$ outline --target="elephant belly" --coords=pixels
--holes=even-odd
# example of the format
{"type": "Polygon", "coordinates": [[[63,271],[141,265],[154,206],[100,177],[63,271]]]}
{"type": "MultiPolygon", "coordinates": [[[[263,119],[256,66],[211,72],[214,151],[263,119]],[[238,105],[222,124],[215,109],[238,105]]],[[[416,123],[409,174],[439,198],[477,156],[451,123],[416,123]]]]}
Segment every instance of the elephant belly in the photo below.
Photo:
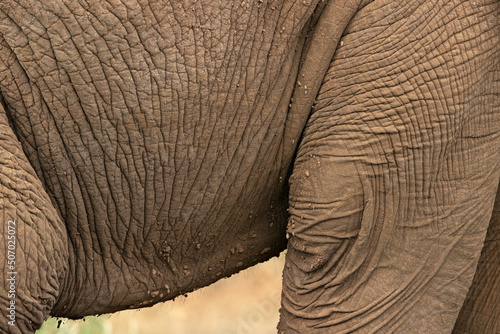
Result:
{"type": "Polygon", "coordinates": [[[186,4],[155,1],[112,4],[104,1],[72,2],[63,5],[58,2],[32,1],[25,8],[16,1],[3,1],[0,12],[0,89],[10,120],[28,158],[67,228],[71,251],[67,286],[54,312],[61,315],[76,316],[150,304],[208,284],[276,253],[284,248],[285,179],[292,157],[281,155],[285,119],[298,65],[299,37],[315,6],[282,3],[266,9],[265,18],[251,6],[232,7],[231,1],[216,8],[214,4],[201,2],[191,8],[186,4]]]}

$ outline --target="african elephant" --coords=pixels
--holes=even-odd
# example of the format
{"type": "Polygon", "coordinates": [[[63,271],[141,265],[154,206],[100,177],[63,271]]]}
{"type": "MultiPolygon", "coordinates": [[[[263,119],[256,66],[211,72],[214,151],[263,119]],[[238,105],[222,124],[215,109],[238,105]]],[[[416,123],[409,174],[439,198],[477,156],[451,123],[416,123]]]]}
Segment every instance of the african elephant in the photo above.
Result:
{"type": "Polygon", "coordinates": [[[148,306],[197,289],[269,258],[287,248],[279,333],[449,333],[472,333],[496,333],[499,329],[498,257],[499,243],[498,219],[492,228],[475,285],[471,286],[491,216],[500,175],[500,3],[496,0],[423,0],[401,1],[377,0],[176,0],[1,0],[0,5],[0,183],[2,270],[3,284],[0,288],[1,332],[32,333],[49,315],[73,318],[148,306]],[[471,294],[456,321],[469,289],[471,294]]]}

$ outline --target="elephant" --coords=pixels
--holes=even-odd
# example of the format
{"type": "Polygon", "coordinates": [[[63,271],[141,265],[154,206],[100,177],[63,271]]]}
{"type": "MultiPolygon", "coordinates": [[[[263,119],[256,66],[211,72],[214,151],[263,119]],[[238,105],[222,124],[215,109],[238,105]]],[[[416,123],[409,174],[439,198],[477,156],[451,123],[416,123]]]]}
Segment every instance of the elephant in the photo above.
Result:
{"type": "Polygon", "coordinates": [[[150,306],[200,288],[286,251],[278,333],[498,333],[500,329],[499,201],[492,216],[500,175],[500,3],[496,0],[239,0],[51,0],[1,0],[0,5],[0,183],[2,285],[0,289],[1,333],[33,333],[48,316],[72,318],[150,306]]]}

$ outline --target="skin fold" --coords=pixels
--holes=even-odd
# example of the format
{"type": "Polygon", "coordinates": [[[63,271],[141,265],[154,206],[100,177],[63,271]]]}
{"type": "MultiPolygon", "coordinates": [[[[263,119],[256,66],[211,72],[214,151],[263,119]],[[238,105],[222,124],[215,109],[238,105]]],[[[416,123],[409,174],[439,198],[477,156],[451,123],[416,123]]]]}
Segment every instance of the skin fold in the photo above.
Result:
{"type": "MultiPolygon", "coordinates": [[[[271,257],[288,248],[284,273],[280,333],[450,333],[495,333],[500,323],[488,320],[498,315],[498,266],[492,258],[498,251],[498,219],[494,217],[479,261],[500,177],[500,62],[499,3],[495,1],[304,1],[228,1],[86,0],[68,1],[2,0],[0,4],[0,206],[2,230],[0,248],[8,250],[9,220],[16,223],[15,276],[16,327],[0,322],[0,332],[33,333],[49,315],[74,318],[152,305],[207,285],[271,257]]],[[[0,315],[7,320],[12,275],[2,268],[3,284],[0,288],[0,315]]],[[[8,255],[0,263],[7,269],[8,255]]]]}

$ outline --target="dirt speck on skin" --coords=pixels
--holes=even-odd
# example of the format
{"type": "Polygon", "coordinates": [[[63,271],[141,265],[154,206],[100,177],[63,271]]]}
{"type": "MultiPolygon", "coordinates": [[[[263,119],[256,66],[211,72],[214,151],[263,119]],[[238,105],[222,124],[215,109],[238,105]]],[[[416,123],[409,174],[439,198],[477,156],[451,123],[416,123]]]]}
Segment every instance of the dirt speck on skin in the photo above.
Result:
{"type": "Polygon", "coordinates": [[[183,268],[183,272],[185,276],[191,275],[190,274],[189,267],[186,265],[184,265],[183,268]]]}
{"type": "Polygon", "coordinates": [[[268,247],[266,248],[264,248],[261,252],[261,254],[264,254],[270,251],[272,249],[268,247]]]}
{"type": "Polygon", "coordinates": [[[171,247],[169,245],[165,245],[161,248],[160,252],[159,257],[165,261],[169,261],[170,259],[171,247]]]}

